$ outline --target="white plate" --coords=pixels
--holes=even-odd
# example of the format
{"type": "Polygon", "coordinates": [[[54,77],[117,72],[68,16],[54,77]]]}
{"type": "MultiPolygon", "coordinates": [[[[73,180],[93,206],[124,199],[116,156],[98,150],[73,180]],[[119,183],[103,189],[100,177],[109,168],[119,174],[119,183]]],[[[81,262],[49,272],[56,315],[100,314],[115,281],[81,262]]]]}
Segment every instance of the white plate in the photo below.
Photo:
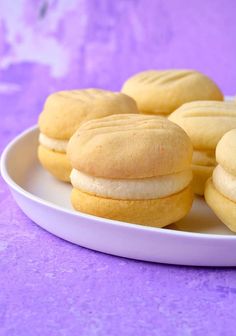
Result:
{"type": "Polygon", "coordinates": [[[19,206],[28,217],[43,228],[59,237],[87,248],[119,256],[147,261],[186,265],[213,266],[236,266],[236,237],[216,217],[201,198],[197,198],[189,215],[184,219],[166,228],[161,229],[153,228],[105,219],[76,212],[70,206],[70,194],[71,188],[69,184],[59,182],[42,169],[38,162],[36,153],[37,149],[38,129],[34,127],[27,130],[12,141],[4,151],[1,160],[1,174],[9,186],[14,197],[19,206]]]}

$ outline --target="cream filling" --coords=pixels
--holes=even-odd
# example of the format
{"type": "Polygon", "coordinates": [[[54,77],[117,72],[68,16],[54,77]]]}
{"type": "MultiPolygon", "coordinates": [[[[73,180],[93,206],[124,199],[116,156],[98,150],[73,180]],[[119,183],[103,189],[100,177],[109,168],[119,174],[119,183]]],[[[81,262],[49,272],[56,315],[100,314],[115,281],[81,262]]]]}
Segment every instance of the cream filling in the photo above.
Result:
{"type": "Polygon", "coordinates": [[[60,140],[52,138],[49,137],[42,133],[40,133],[39,138],[39,143],[45,147],[51,150],[57,151],[60,152],[66,153],[68,142],[67,140],[60,140]]]}
{"type": "Polygon", "coordinates": [[[226,197],[235,202],[236,202],[236,176],[232,175],[222,168],[222,166],[218,165],[214,170],[212,178],[213,178],[213,183],[216,189],[222,194],[226,197]]]}
{"type": "Polygon", "coordinates": [[[78,189],[91,194],[107,198],[120,199],[129,199],[134,200],[143,199],[152,199],[163,198],[179,192],[188,186],[192,179],[192,173],[191,168],[182,172],[170,175],[141,179],[106,179],[98,177],[94,177],[83,173],[73,168],[71,175],[71,182],[74,188],[78,189]]]}
{"type": "Polygon", "coordinates": [[[214,151],[202,151],[194,150],[193,152],[192,163],[196,165],[213,166],[217,165],[216,164],[215,153],[214,151]]]}

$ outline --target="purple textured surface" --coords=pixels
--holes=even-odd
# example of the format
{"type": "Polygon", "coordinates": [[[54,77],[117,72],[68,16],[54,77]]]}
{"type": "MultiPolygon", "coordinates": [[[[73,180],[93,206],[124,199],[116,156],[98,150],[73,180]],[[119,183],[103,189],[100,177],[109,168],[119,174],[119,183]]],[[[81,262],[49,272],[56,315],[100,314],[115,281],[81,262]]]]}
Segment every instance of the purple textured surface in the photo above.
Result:
{"type": "MultiPolygon", "coordinates": [[[[228,95],[236,92],[236,73],[235,69],[236,49],[235,45],[236,27],[235,21],[236,1],[189,1],[157,1],[137,0],[39,1],[0,1],[0,116],[0,151],[16,134],[35,123],[45,98],[50,92],[60,89],[93,86],[114,89],[118,89],[126,77],[136,71],[148,68],[191,67],[202,71],[213,77],[228,95]]],[[[229,336],[236,335],[236,269],[209,269],[167,266],[127,260],[98,253],[67,243],[45,232],[29,220],[16,205],[1,178],[0,185],[0,336],[75,335],[134,335],[187,336],[216,335],[229,336]]]]}

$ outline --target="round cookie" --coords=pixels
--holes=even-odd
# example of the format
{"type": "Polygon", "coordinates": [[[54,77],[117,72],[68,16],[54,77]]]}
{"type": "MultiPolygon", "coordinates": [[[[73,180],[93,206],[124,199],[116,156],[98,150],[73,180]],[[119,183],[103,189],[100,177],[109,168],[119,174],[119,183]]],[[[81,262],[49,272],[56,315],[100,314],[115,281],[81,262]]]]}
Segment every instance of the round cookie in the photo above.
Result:
{"type": "Polygon", "coordinates": [[[221,101],[224,99],[221,91],[217,85],[208,77],[201,73],[193,70],[164,70],[160,71],[156,70],[150,70],[141,72],[129,78],[124,84],[121,90],[124,93],[132,97],[137,102],[138,108],[141,113],[148,114],[168,115],[185,103],[193,101],[206,100],[217,100],[221,101]]]}
{"type": "Polygon", "coordinates": [[[99,89],[84,89],[82,90],[61,91],[51,94],[47,99],[42,112],[39,117],[39,127],[41,132],[49,137],[62,140],[69,139],[82,123],[92,119],[100,118],[114,114],[138,113],[137,107],[135,101],[124,93],[108,91],[99,89]]]}
{"type": "Polygon", "coordinates": [[[208,180],[205,190],[205,198],[208,204],[219,218],[221,219],[223,223],[229,227],[232,231],[236,232],[236,176],[235,165],[236,133],[235,129],[226,133],[221,139],[217,145],[216,150],[216,159],[218,163],[216,167],[213,172],[212,178],[208,180]]]}
{"type": "Polygon", "coordinates": [[[189,211],[192,205],[193,195],[191,186],[189,186],[180,192],[167,197],[158,199],[136,200],[127,200],[111,199],[95,196],[97,195],[92,195],[75,188],[72,189],[71,201],[74,209],[88,214],[92,214],[100,217],[132,223],[156,227],[163,227],[169,224],[177,221],[184,217],[189,211]]]}
{"type": "Polygon", "coordinates": [[[160,117],[134,114],[135,115],[115,115],[98,120],[93,120],[82,125],[70,140],[67,152],[73,168],[92,176],[117,179],[144,178],[173,174],[188,169],[192,158],[192,145],[188,136],[180,127],[164,118],[160,117]]]}
{"type": "Polygon", "coordinates": [[[197,101],[195,102],[187,103],[183,105],[168,117],[168,119],[182,127],[189,136],[193,144],[194,149],[206,151],[207,150],[215,150],[217,144],[223,135],[230,130],[236,127],[236,105],[232,102],[206,101],[197,101]]]}
{"type": "Polygon", "coordinates": [[[82,125],[69,141],[67,153],[73,168],[71,178],[73,189],[71,198],[73,207],[79,211],[102,217],[139,224],[160,227],[167,225],[185,216],[191,207],[193,197],[190,184],[192,177],[190,170],[190,166],[192,154],[192,144],[185,132],[178,126],[161,117],[138,115],[115,115],[105,118],[90,121],[82,125]]]}
{"type": "Polygon", "coordinates": [[[195,101],[197,102],[186,103],[170,115],[168,119],[174,122],[184,129],[189,136],[193,144],[194,150],[193,160],[194,180],[193,179],[194,191],[196,194],[203,195],[204,188],[206,180],[210,177],[213,170],[216,164],[215,157],[215,151],[217,143],[226,132],[236,127],[236,104],[229,102],[207,101],[195,101]]]}
{"type": "Polygon", "coordinates": [[[207,203],[217,216],[231,231],[236,232],[236,203],[227,198],[220,193],[215,187],[213,183],[211,177],[207,182],[206,184],[204,196],[207,203]]]}
{"type": "Polygon", "coordinates": [[[135,101],[126,95],[119,92],[114,92],[97,89],[87,89],[83,90],[60,91],[50,95],[45,102],[44,108],[39,117],[39,121],[40,135],[39,139],[40,147],[38,151],[39,155],[39,160],[44,168],[57,178],[63,181],[70,182],[70,164],[66,155],[66,150],[69,139],[82,123],[92,119],[105,117],[114,114],[138,113],[137,107],[135,101]]]}

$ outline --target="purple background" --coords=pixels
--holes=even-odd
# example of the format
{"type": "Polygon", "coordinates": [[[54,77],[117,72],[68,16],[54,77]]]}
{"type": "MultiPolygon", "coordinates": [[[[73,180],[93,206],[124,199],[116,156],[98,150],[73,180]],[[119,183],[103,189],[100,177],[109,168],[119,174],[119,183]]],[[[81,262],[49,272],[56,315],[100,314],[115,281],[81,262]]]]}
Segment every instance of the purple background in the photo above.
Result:
{"type": "MultiPolygon", "coordinates": [[[[204,72],[216,80],[225,94],[235,94],[236,87],[236,1],[210,0],[201,1],[117,0],[90,0],[38,1],[26,0],[4,1],[0,2],[0,151],[18,132],[35,123],[45,98],[50,92],[60,89],[86,87],[99,87],[118,90],[127,76],[137,71],[150,68],[194,68],[204,72]]],[[[4,183],[0,179],[0,335],[14,336],[61,335],[148,335],[183,336],[218,335],[227,336],[236,335],[236,269],[209,269],[167,266],[127,260],[98,253],[67,243],[45,232],[29,220],[17,207],[4,183]]]]}

